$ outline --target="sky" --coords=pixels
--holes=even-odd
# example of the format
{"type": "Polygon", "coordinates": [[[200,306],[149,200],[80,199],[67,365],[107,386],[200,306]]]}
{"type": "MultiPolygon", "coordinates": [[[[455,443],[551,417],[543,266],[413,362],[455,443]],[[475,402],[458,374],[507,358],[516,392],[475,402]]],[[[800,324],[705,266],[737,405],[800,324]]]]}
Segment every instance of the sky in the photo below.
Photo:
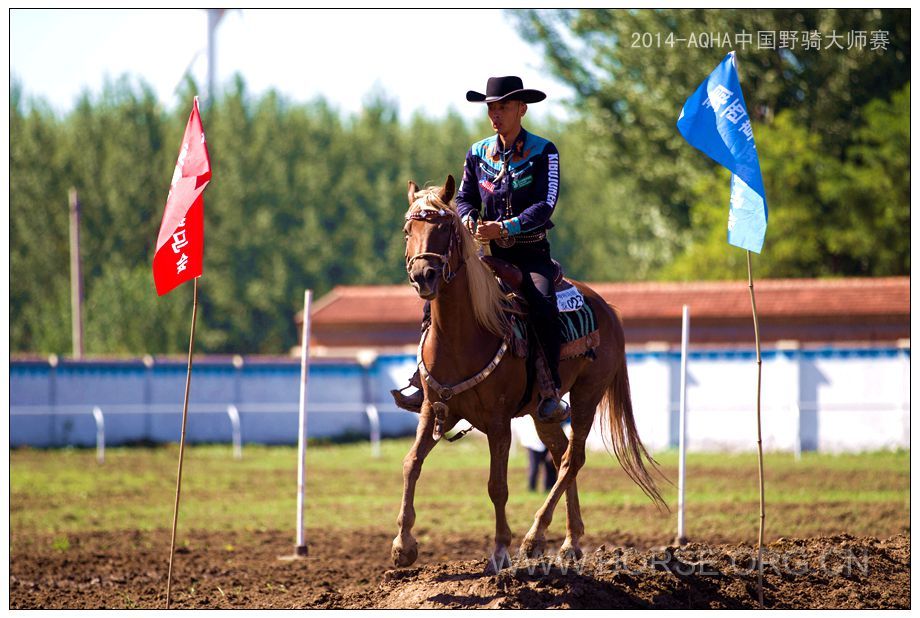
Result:
{"type": "MultiPolygon", "coordinates": [[[[477,118],[484,114],[483,106],[465,101],[466,90],[484,91],[488,77],[512,74],[522,76],[525,87],[545,90],[547,101],[530,107],[533,115],[565,117],[562,101],[572,96],[571,90],[550,77],[538,47],[522,41],[511,17],[500,10],[480,9],[459,10],[228,9],[219,24],[216,39],[216,70],[218,89],[231,84],[234,73],[242,75],[248,92],[256,96],[274,88],[293,102],[302,103],[321,96],[345,114],[357,112],[373,91],[397,102],[403,120],[418,110],[431,117],[441,117],[452,107],[466,118],[477,118]]],[[[127,73],[148,83],[166,107],[178,104],[176,90],[188,70],[204,90],[207,72],[207,13],[201,9],[12,9],[10,13],[10,75],[22,85],[25,95],[43,98],[60,114],[69,111],[84,90],[98,95],[107,79],[113,80],[127,73]]]]}

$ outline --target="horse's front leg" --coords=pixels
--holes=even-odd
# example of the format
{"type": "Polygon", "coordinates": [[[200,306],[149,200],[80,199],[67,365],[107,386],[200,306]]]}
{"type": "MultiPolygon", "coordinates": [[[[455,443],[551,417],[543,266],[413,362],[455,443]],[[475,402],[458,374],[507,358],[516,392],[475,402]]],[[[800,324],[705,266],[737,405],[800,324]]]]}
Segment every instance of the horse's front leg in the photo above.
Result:
{"type": "Polygon", "coordinates": [[[486,573],[496,573],[507,566],[511,566],[508,548],[511,542],[512,534],[508,524],[505,510],[508,497],[507,469],[511,438],[510,420],[504,418],[504,422],[494,422],[489,429],[488,438],[491,459],[488,492],[494,506],[496,521],[495,544],[493,552],[486,569],[486,573]]]}
{"type": "MultiPolygon", "coordinates": [[[[417,541],[411,533],[415,521],[414,497],[416,484],[420,475],[422,464],[437,442],[432,436],[432,431],[434,424],[434,415],[430,404],[426,399],[421,409],[415,442],[403,461],[403,470],[404,484],[402,501],[399,515],[397,521],[399,531],[392,545],[391,555],[395,564],[400,567],[405,567],[414,563],[418,556],[417,541]]],[[[456,424],[454,419],[453,424],[448,420],[448,425],[456,424]]]]}

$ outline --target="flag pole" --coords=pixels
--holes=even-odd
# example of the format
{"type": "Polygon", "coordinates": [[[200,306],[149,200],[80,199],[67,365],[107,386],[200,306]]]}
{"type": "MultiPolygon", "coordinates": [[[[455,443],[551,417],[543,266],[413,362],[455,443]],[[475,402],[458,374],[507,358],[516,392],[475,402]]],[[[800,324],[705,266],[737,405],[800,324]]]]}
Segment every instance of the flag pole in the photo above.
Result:
{"type": "Polygon", "coordinates": [[[184,451],[186,432],[188,404],[189,396],[194,342],[198,300],[198,277],[194,277],[192,317],[187,370],[181,426],[180,446],[173,520],[166,596],[166,609],[170,608],[171,592],[171,581],[173,561],[175,550],[175,544],[181,486],[184,451]]]}
{"type": "Polygon", "coordinates": [[[765,507],[764,474],[761,420],[761,381],[762,365],[758,318],[755,299],[751,260],[751,251],[747,250],[748,285],[750,294],[753,315],[757,370],[757,436],[759,483],[759,501],[760,507],[758,541],[758,598],[760,606],[764,608],[763,595],[763,545],[765,521],[765,507]]]}

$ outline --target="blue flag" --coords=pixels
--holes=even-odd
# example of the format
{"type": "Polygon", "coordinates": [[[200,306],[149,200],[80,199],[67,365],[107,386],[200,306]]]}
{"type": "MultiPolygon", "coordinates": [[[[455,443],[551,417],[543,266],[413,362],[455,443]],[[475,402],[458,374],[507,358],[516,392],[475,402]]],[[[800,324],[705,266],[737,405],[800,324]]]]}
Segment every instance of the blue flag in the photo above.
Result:
{"type": "Polygon", "coordinates": [[[767,222],[767,207],[762,177],[751,124],[737,74],[734,52],[730,52],[709,76],[685,102],[677,122],[677,128],[689,144],[698,149],[732,172],[730,206],[728,224],[728,243],[760,254],[763,244],[767,222]]]}

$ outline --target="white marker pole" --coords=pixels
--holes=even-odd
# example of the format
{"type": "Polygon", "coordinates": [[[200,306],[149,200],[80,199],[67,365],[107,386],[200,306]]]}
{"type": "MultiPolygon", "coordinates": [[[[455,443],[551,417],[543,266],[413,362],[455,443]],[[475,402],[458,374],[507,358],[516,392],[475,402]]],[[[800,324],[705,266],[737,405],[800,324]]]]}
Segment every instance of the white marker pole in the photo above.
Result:
{"type": "Polygon", "coordinates": [[[97,432],[96,434],[97,456],[97,464],[104,464],[105,458],[105,437],[104,418],[102,410],[100,407],[94,407],[92,411],[96,425],[97,432]]]}
{"type": "Polygon", "coordinates": [[[308,551],[305,539],[304,521],[305,499],[305,474],[307,439],[307,419],[306,402],[309,362],[309,342],[310,310],[312,294],[312,290],[305,290],[304,302],[301,355],[301,376],[299,402],[299,431],[298,454],[298,484],[297,507],[297,541],[295,547],[295,556],[306,556],[308,551]]]}
{"type": "Polygon", "coordinates": [[[241,439],[241,426],[239,412],[236,406],[232,404],[227,407],[227,412],[231,425],[232,432],[233,454],[234,459],[238,460],[242,460],[241,439]]]}
{"type": "Polygon", "coordinates": [[[684,524],[685,492],[685,467],[686,445],[686,398],[687,364],[689,329],[689,308],[686,304],[682,307],[681,361],[679,428],[679,451],[678,494],[677,545],[684,545],[687,541],[684,524]]]}

